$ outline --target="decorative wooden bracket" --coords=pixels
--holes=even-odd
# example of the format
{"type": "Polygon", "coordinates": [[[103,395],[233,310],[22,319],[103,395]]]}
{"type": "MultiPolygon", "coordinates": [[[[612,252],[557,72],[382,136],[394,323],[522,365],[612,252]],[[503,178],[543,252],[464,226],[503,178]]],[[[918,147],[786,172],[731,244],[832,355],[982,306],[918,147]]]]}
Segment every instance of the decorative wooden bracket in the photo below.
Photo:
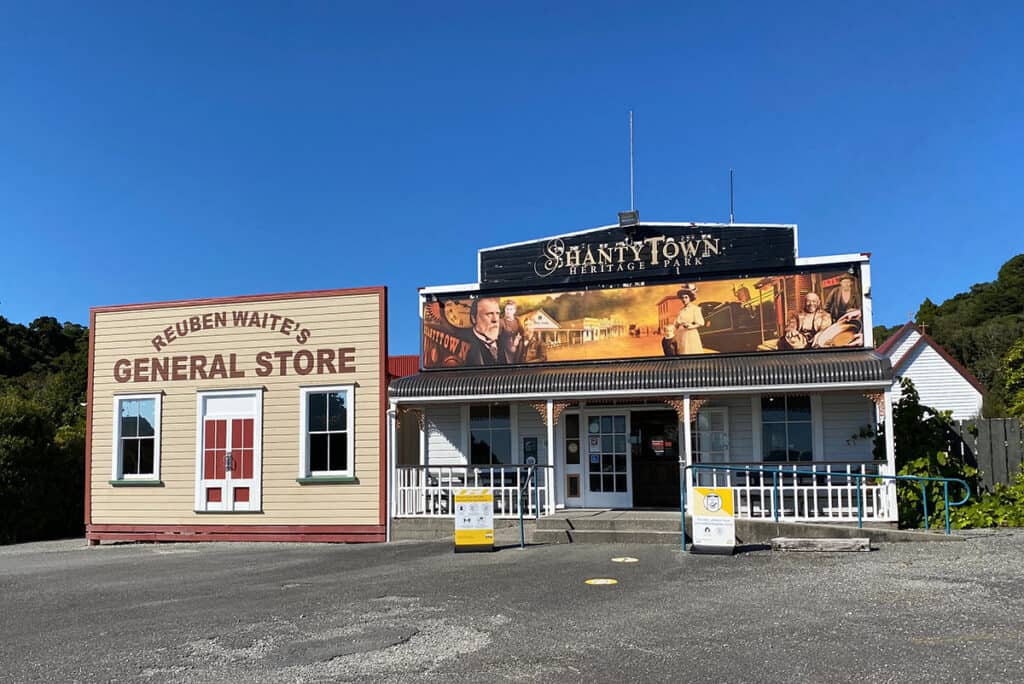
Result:
{"type": "Polygon", "coordinates": [[[884,392],[864,392],[863,396],[870,400],[876,407],[879,413],[880,418],[884,421],[886,418],[886,404],[884,392]]]}
{"type": "MultiPolygon", "coordinates": [[[[552,404],[552,418],[556,426],[560,416],[563,411],[574,402],[564,402],[554,401],[552,404]]],[[[530,404],[539,414],[544,425],[547,426],[547,401],[530,402],[530,404]]]]}
{"type": "MultiPolygon", "coordinates": [[[[685,401],[680,398],[662,398],[663,402],[674,409],[680,422],[684,422],[687,418],[685,411],[685,401]]],[[[690,414],[687,419],[691,422],[695,420],[700,409],[707,401],[706,399],[690,397],[690,414]]]]}

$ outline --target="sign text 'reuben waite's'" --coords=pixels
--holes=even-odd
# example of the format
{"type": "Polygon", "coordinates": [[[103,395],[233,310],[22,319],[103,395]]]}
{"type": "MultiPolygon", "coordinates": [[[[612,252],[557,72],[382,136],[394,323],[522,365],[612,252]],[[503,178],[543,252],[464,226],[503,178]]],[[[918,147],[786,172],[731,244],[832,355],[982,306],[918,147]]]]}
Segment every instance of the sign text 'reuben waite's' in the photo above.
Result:
{"type": "MultiPolygon", "coordinates": [[[[259,351],[247,362],[241,362],[237,353],[205,355],[199,354],[155,357],[119,358],[113,364],[113,377],[118,383],[170,381],[189,381],[228,378],[244,378],[251,372],[255,377],[355,373],[355,349],[350,347],[313,348],[315,349],[259,351]]],[[[293,338],[294,342],[304,346],[312,336],[312,332],[295,319],[276,313],[252,311],[221,311],[195,315],[175,322],[162,329],[150,342],[159,352],[178,339],[210,329],[230,327],[258,328],[273,331],[293,338]]]]}

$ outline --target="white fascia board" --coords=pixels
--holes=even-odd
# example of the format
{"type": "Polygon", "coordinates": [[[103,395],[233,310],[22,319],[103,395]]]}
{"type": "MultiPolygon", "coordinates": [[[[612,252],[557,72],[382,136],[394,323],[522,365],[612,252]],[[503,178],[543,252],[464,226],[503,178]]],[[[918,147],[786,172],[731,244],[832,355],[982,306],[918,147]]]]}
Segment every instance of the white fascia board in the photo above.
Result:
{"type": "Polygon", "coordinates": [[[795,266],[812,266],[856,262],[870,262],[870,257],[864,253],[852,253],[848,254],[835,255],[816,257],[809,257],[797,258],[795,262],[795,266]]]}
{"type": "Polygon", "coordinates": [[[425,295],[447,293],[458,292],[475,291],[479,291],[479,283],[470,283],[470,284],[435,286],[423,287],[419,288],[420,295],[425,295]]]}
{"type": "MultiPolygon", "coordinates": [[[[660,222],[640,221],[638,225],[645,226],[668,227],[699,227],[720,228],[731,227],[754,228],[769,228],[773,229],[788,228],[796,229],[796,224],[737,223],[689,222],[660,222]]],[[[572,232],[553,235],[480,249],[478,252],[485,252],[513,247],[559,238],[578,236],[594,232],[621,227],[618,223],[572,232]]]]}
{"type": "Polygon", "coordinates": [[[668,395],[745,394],[800,393],[830,391],[857,390],[883,390],[891,387],[892,381],[870,381],[855,383],[828,383],[785,385],[772,385],[729,387],[667,388],[654,390],[600,391],[524,394],[472,395],[437,397],[392,398],[395,403],[415,403],[422,404],[503,401],[521,401],[602,398],[608,399],[662,397],[668,395]]]}

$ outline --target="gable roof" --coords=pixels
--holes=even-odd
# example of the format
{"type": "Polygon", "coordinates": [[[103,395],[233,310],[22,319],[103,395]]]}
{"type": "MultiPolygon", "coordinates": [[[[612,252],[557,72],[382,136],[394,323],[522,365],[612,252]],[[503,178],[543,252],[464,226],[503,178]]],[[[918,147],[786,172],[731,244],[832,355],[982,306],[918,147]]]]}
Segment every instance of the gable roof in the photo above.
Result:
{"type": "Polygon", "coordinates": [[[933,349],[972,386],[983,394],[987,392],[983,384],[968,370],[954,358],[945,349],[913,322],[908,322],[876,350],[880,355],[891,356],[890,352],[894,351],[902,339],[911,332],[916,332],[920,338],[898,359],[893,359],[893,369],[894,375],[899,375],[904,371],[910,360],[923,346],[927,345],[933,349]]]}

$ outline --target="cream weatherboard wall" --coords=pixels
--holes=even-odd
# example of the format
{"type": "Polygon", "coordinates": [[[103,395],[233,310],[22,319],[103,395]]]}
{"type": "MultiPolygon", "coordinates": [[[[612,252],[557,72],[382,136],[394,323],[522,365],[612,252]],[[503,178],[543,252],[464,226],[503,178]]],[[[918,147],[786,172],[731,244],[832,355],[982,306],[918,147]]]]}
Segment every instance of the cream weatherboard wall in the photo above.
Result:
{"type": "Polygon", "coordinates": [[[365,290],[239,298],[124,308],[99,308],[93,310],[87,523],[98,531],[111,526],[276,526],[284,533],[305,531],[306,526],[382,526],[382,441],[384,374],[386,355],[384,288],[365,290]],[[252,512],[196,512],[200,441],[197,437],[198,393],[231,389],[260,391],[262,403],[261,499],[252,512]],[[354,405],[354,480],[304,478],[300,462],[302,387],[352,385],[354,405]],[[118,394],[160,393],[158,485],[140,486],[115,478],[115,407],[118,394]],[[134,360],[167,357],[171,369],[174,357],[206,357],[206,373],[210,373],[217,354],[225,361],[225,372],[206,379],[189,371],[190,362],[179,362],[179,378],[140,381],[136,373],[151,380],[152,362],[134,360]],[[178,335],[173,326],[196,318],[212,326],[178,335]],[[286,335],[281,329],[285,319],[291,319],[286,335]],[[310,351],[297,363],[296,352],[310,351]]]}

